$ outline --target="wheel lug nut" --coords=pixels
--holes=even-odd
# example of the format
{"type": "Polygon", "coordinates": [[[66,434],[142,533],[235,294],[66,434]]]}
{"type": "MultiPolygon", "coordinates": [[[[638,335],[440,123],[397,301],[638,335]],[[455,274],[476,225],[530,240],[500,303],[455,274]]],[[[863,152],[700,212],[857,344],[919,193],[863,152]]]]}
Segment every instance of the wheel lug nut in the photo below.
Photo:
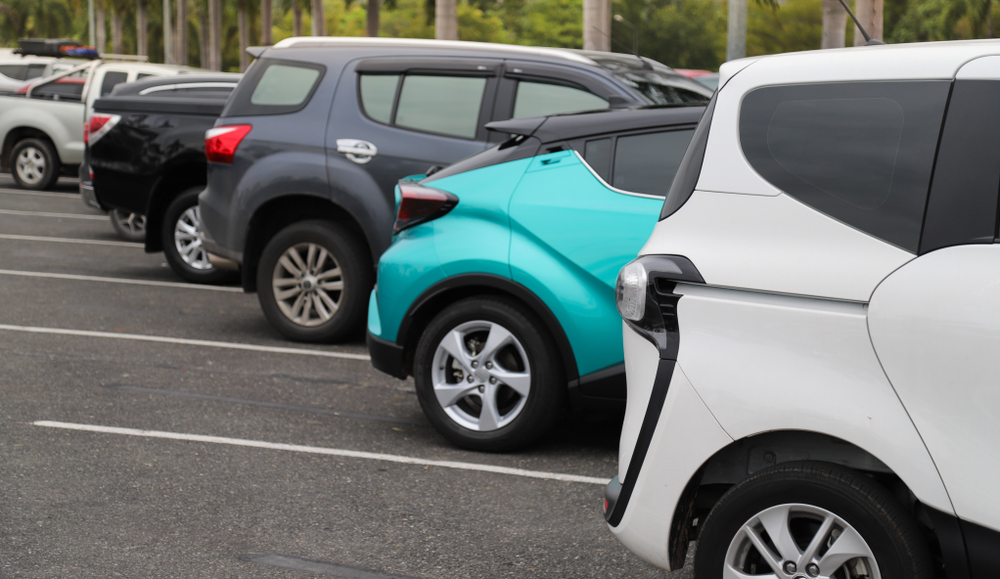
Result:
{"type": "Polygon", "coordinates": [[[785,563],[783,567],[786,573],[790,574],[794,574],[796,572],[797,568],[795,563],[790,561],[789,561],[785,563]]]}
{"type": "Polygon", "coordinates": [[[493,365],[492,362],[486,362],[485,367],[488,369],[492,369],[493,365]]]}
{"type": "Polygon", "coordinates": [[[472,361],[471,364],[472,368],[477,368],[478,366],[478,362],[476,361],[472,361]]]}
{"type": "Polygon", "coordinates": [[[480,385],[478,388],[478,390],[481,394],[482,393],[485,391],[485,387],[484,385],[480,385]]]}
{"type": "Polygon", "coordinates": [[[470,376],[467,376],[467,380],[470,384],[471,383],[474,381],[474,377],[472,375],[468,375],[470,376]]]}
{"type": "Polygon", "coordinates": [[[490,377],[489,381],[491,384],[495,384],[497,383],[497,379],[494,377],[490,377]]]}
{"type": "Polygon", "coordinates": [[[815,563],[810,563],[806,569],[807,573],[812,577],[818,576],[820,572],[819,566],[815,563]]]}

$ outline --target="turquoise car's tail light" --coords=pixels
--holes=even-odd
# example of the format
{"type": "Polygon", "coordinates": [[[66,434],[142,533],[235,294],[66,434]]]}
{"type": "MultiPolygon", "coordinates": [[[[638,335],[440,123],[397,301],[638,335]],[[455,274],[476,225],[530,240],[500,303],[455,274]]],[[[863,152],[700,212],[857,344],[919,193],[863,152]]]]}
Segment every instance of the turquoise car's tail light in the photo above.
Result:
{"type": "Polygon", "coordinates": [[[398,185],[401,197],[397,207],[397,213],[393,228],[394,235],[407,228],[436,219],[446,214],[458,204],[458,198],[454,195],[447,192],[419,185],[412,182],[401,181],[398,185]]]}

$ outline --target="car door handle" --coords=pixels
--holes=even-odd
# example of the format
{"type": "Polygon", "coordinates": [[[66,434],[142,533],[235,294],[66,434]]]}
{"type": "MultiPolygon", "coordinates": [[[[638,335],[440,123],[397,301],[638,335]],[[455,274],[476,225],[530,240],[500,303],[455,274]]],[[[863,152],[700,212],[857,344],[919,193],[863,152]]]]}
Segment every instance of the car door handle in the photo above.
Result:
{"type": "Polygon", "coordinates": [[[346,155],[348,159],[358,164],[365,164],[371,161],[378,153],[377,147],[373,144],[365,141],[354,139],[338,139],[336,142],[337,148],[337,152],[346,155]]]}

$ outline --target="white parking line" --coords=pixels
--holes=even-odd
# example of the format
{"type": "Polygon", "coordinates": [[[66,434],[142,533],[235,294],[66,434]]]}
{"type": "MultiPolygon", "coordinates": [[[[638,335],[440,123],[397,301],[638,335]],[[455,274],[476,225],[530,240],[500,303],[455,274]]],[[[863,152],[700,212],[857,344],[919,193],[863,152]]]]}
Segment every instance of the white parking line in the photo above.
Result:
{"type": "Polygon", "coordinates": [[[244,291],[239,287],[219,286],[172,282],[127,279],[54,273],[21,271],[0,269],[0,275],[73,280],[137,285],[194,289],[240,293],[244,291]]]}
{"type": "Polygon", "coordinates": [[[413,457],[280,443],[274,443],[242,439],[170,432],[48,421],[35,421],[34,425],[44,427],[133,436],[209,443],[258,448],[371,460],[472,471],[485,472],[540,479],[606,485],[609,479],[567,474],[528,470],[475,463],[421,459],[413,457]]]}
{"type": "Polygon", "coordinates": [[[43,192],[19,190],[6,188],[0,188],[0,193],[15,195],[22,195],[46,197],[55,197],[69,199],[78,199],[80,198],[78,193],[59,193],[43,192]]]}
{"type": "Polygon", "coordinates": [[[140,248],[144,248],[144,244],[127,242],[111,241],[92,240],[72,238],[65,238],[4,234],[0,234],[0,239],[50,242],[89,245],[99,245],[125,247],[140,248]]]}
{"type": "Polygon", "coordinates": [[[0,330],[33,333],[102,338],[154,342],[252,351],[303,355],[369,361],[370,357],[366,355],[340,352],[280,347],[272,347],[241,343],[236,343],[166,337],[112,332],[107,332],[24,326],[0,324],[0,330]]]}
{"type": "Polygon", "coordinates": [[[91,220],[108,221],[108,217],[92,215],[67,213],[60,213],[42,212],[0,209],[0,214],[24,216],[49,217],[64,218],[91,220]]]}

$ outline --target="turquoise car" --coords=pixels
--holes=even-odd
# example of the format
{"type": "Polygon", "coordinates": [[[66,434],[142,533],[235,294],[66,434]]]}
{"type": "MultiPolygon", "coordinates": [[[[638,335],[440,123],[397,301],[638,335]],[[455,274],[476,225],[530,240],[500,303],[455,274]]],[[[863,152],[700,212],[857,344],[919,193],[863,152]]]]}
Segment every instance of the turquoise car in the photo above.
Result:
{"type": "Polygon", "coordinates": [[[400,379],[413,375],[421,408],[434,427],[453,443],[466,448],[489,451],[508,451],[535,441],[548,430],[563,407],[607,409],[624,408],[625,384],[621,323],[615,304],[614,285],[619,269],[636,256],[651,233],[704,105],[615,110],[509,120],[488,125],[498,135],[510,135],[503,143],[423,178],[400,181],[396,191],[398,201],[393,243],[379,260],[377,284],[369,303],[367,342],[374,367],[400,379]]]}

